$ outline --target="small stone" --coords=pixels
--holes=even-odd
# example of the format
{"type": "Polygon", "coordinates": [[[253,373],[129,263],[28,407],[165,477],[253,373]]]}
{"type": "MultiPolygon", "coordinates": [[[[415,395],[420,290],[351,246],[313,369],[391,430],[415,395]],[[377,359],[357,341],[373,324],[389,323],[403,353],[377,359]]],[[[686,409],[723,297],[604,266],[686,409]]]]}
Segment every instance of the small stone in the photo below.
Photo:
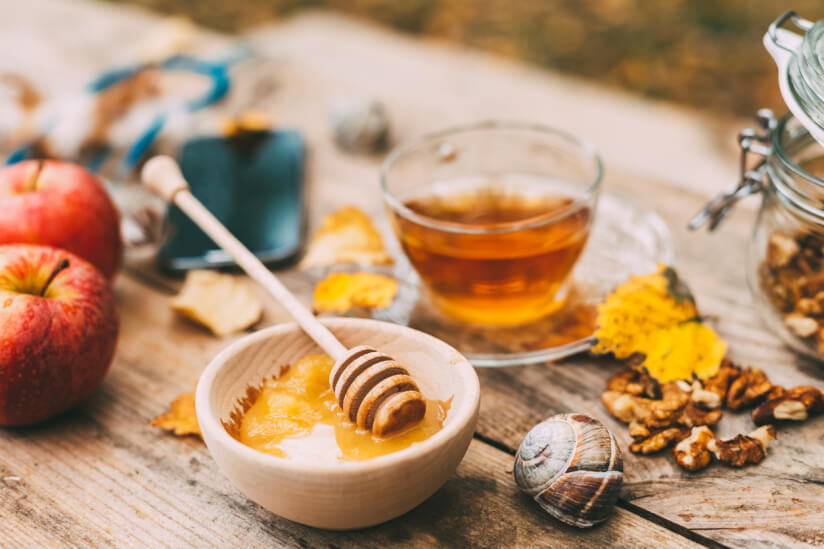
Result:
{"type": "Polygon", "coordinates": [[[389,145],[389,119],[385,108],[379,101],[368,99],[351,99],[349,100],[339,100],[332,108],[330,116],[336,143],[345,151],[370,154],[380,152],[389,145]]]}
{"type": "Polygon", "coordinates": [[[818,324],[815,319],[797,314],[791,314],[784,317],[784,322],[787,328],[798,337],[805,338],[809,337],[816,333],[819,329],[818,324]]]}

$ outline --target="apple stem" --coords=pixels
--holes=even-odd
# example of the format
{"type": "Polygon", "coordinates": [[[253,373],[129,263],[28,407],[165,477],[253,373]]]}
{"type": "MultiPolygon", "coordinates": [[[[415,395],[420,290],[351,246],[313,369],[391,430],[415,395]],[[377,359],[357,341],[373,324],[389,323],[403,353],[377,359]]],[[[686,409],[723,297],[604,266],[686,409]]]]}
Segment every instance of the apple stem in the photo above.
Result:
{"type": "Polygon", "coordinates": [[[45,160],[38,160],[36,168],[33,174],[29,178],[24,186],[24,192],[30,192],[35,191],[37,188],[39,177],[45,164],[45,160]]]}
{"type": "Polygon", "coordinates": [[[67,258],[63,258],[52,271],[43,287],[42,288],[39,294],[42,298],[45,294],[49,286],[58,274],[70,266],[70,262],[67,258]]]}

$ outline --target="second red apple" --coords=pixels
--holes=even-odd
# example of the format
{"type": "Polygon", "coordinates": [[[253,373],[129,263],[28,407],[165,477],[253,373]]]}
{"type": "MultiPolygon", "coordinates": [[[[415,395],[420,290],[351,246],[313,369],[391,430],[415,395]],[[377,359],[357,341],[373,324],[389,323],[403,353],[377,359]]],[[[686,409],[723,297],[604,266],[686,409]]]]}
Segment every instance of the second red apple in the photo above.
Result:
{"type": "Polygon", "coordinates": [[[22,425],[36,423],[53,417],[88,397],[100,384],[112,361],[118,333],[118,319],[113,295],[108,282],[91,264],[66,251],[49,247],[17,244],[0,246],[0,425],[22,425]]]}

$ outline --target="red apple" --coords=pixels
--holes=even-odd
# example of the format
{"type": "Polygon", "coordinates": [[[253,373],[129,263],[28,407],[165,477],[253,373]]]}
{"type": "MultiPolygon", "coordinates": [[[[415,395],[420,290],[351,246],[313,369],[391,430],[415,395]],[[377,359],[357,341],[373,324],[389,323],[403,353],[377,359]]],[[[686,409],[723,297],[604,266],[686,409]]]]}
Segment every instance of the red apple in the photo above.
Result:
{"type": "Polygon", "coordinates": [[[100,384],[110,365],[114,352],[118,331],[118,319],[113,296],[107,280],[93,265],[66,251],[46,246],[16,244],[0,246],[0,425],[22,425],[40,422],[64,411],[88,397],[100,384]]]}
{"type": "Polygon", "coordinates": [[[0,170],[0,244],[21,243],[50,245],[68,250],[91,262],[110,280],[121,264],[122,244],[118,212],[107,192],[98,179],[79,165],[54,161],[28,160],[0,170]]]}

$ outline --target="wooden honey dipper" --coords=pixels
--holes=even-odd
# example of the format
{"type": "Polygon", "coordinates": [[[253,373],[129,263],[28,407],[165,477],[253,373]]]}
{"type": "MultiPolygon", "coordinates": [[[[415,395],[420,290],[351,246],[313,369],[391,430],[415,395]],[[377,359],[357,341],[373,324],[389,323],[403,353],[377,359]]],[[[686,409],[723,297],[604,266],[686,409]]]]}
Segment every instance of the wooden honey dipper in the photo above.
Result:
{"type": "Polygon", "coordinates": [[[376,437],[386,437],[406,429],[422,420],[426,410],[426,404],[417,384],[406,369],[390,357],[371,347],[361,345],[348,350],[238,239],[193,196],[175,160],[167,156],[156,156],[146,162],[141,174],[143,183],[170,202],[175,204],[219,246],[230,255],[245,272],[262,286],[281,304],[300,326],[335,362],[330,375],[330,383],[338,402],[346,417],[360,428],[371,431],[376,437]]]}

